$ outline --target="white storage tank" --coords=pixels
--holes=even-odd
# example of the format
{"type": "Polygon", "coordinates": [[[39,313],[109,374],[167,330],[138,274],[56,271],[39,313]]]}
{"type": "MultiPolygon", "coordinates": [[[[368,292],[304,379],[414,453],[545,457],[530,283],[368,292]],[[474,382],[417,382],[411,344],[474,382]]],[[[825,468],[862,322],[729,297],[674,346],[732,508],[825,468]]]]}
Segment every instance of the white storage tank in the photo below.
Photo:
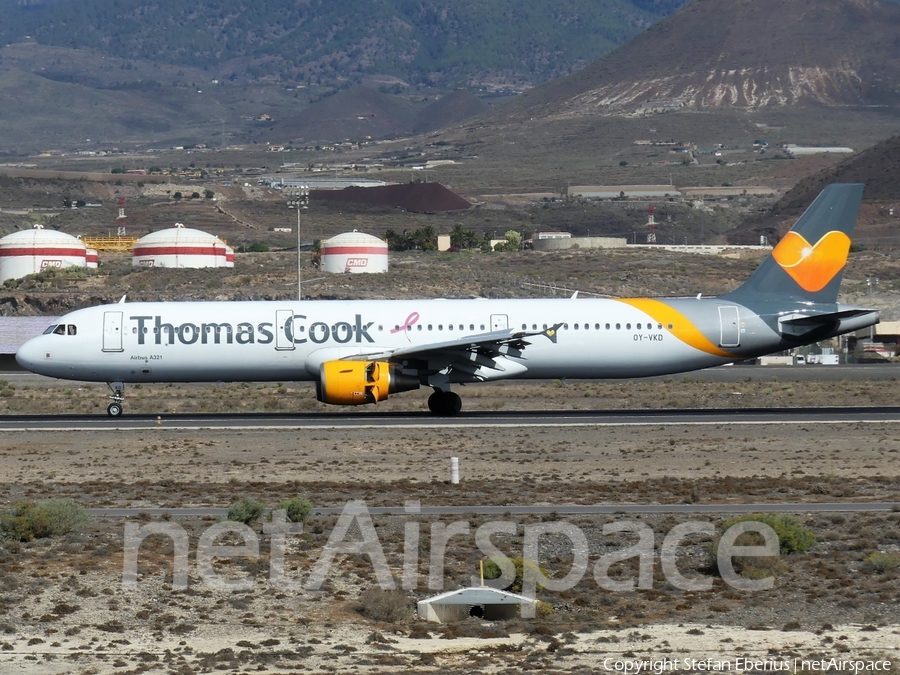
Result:
{"type": "Polygon", "coordinates": [[[139,239],[134,246],[132,256],[132,266],[181,268],[234,267],[234,250],[217,237],[199,230],[184,227],[180,222],[175,227],[151,233],[139,239]]]}
{"type": "Polygon", "coordinates": [[[320,247],[321,267],[325,272],[340,273],[380,273],[388,271],[388,244],[375,236],[355,231],[344,233],[322,242],[320,247]]]}
{"type": "Polygon", "coordinates": [[[46,230],[40,225],[35,225],[32,229],[12,233],[0,239],[0,283],[10,279],[15,279],[40,272],[49,267],[86,266],[86,247],[78,238],[53,230],[46,230]]]}

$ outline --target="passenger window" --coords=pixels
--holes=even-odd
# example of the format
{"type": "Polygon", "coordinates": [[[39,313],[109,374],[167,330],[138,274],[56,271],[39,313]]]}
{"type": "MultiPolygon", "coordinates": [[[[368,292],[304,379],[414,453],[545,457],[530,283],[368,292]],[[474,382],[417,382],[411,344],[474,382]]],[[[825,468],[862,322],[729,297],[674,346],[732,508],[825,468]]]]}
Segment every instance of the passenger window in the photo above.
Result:
{"type": "Polygon", "coordinates": [[[611,327],[609,323],[606,323],[605,325],[605,329],[608,330],[610,330],[611,327]]]}
{"type": "Polygon", "coordinates": [[[575,324],[574,325],[574,329],[577,330],[578,330],[579,326],[579,324],[577,323],[575,324]]]}
{"type": "Polygon", "coordinates": [[[68,327],[68,335],[73,335],[73,336],[77,334],[77,329],[75,325],[69,324],[68,327]]]}
{"type": "Polygon", "coordinates": [[[421,324],[417,326],[417,330],[421,331],[423,328],[421,324]]]}
{"type": "Polygon", "coordinates": [[[658,330],[662,330],[663,327],[661,323],[659,323],[658,326],[658,330]]]}
{"type": "Polygon", "coordinates": [[[480,330],[484,330],[485,329],[485,325],[483,324],[480,325],[480,330]]]}
{"type": "Polygon", "coordinates": [[[669,330],[673,329],[673,324],[671,323],[668,324],[668,328],[669,330]]]}
{"type": "Polygon", "coordinates": [[[45,335],[54,333],[57,327],[57,325],[51,325],[42,333],[45,335]]]}
{"type": "Polygon", "coordinates": [[[135,334],[137,333],[137,328],[135,327],[132,328],[132,333],[135,334]]]}
{"type": "Polygon", "coordinates": [[[616,330],[620,330],[621,329],[621,325],[622,324],[618,323],[616,325],[616,330]]]}
{"type": "Polygon", "coordinates": [[[54,333],[60,335],[65,335],[66,329],[64,324],[60,324],[55,328],[54,333]]]}
{"type": "Polygon", "coordinates": [[[637,330],[641,330],[641,329],[642,324],[637,322],[636,327],[637,330]]]}
{"type": "Polygon", "coordinates": [[[428,326],[428,330],[430,331],[434,328],[433,327],[430,323],[428,326]]]}
{"type": "Polygon", "coordinates": [[[631,329],[631,325],[630,323],[626,323],[626,330],[630,330],[631,329]]]}
{"type": "Polygon", "coordinates": [[[443,325],[441,324],[438,325],[438,330],[443,330],[443,325]]]}

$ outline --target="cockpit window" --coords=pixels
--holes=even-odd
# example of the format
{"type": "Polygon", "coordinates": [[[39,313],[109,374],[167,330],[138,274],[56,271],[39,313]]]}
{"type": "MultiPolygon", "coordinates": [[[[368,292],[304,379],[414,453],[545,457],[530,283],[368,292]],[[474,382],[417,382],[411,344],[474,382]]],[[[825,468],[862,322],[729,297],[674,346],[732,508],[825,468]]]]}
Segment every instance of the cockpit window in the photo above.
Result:
{"type": "Polygon", "coordinates": [[[67,334],[70,335],[76,335],[77,333],[77,329],[75,325],[71,324],[70,323],[67,327],[67,334]]]}
{"type": "Polygon", "coordinates": [[[66,326],[63,324],[59,324],[53,332],[55,334],[61,335],[65,335],[66,333],[66,326]]]}
{"type": "Polygon", "coordinates": [[[57,324],[55,324],[50,326],[42,333],[46,335],[54,333],[57,328],[57,324]]]}

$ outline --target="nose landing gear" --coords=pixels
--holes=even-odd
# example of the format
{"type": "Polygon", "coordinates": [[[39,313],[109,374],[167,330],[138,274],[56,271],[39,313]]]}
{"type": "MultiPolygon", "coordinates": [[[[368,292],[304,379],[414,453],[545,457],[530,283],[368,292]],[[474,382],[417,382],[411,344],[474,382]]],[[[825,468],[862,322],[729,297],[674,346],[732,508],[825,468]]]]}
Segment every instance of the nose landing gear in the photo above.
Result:
{"type": "Polygon", "coordinates": [[[117,417],[122,415],[124,408],[123,409],[124,395],[124,383],[120,382],[113,382],[111,383],[107,383],[112,393],[109,397],[113,401],[107,408],[108,415],[112,417],[117,417]]]}

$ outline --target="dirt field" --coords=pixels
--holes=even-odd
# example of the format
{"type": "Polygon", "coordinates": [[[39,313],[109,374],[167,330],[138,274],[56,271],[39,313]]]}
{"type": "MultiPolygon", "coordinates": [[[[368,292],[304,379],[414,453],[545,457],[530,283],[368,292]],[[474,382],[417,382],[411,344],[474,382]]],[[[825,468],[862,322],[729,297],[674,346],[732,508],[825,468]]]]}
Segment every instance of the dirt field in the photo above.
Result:
{"type": "MultiPolygon", "coordinates": [[[[709,538],[690,536],[679,549],[678,568],[685,577],[714,579],[711,590],[679,591],[655,559],[651,589],[610,592],[594,578],[598,561],[636,542],[634,533],[605,534],[603,525],[635,520],[652,529],[657,550],[674,526],[690,521],[709,521],[721,535],[728,517],[703,515],[593,516],[371,516],[392,577],[400,581],[410,526],[419,531],[415,585],[394,595],[378,591],[376,572],[368,554],[337,555],[321,589],[285,588],[270,583],[271,537],[255,522],[260,556],[218,560],[216,572],[253,582],[243,591],[211,588],[191,554],[187,589],[173,589],[173,540],[150,535],[139,549],[136,588],[123,586],[124,520],[96,517],[79,531],[57,538],[0,543],[0,673],[401,672],[615,672],[616,663],[668,658],[660,672],[712,670],[684,659],[721,661],[722,668],[772,672],[780,662],[807,671],[831,672],[849,657],[870,664],[900,660],[899,570],[882,570],[867,561],[873,552],[900,553],[900,512],[793,514],[817,539],[810,551],[766,559],[765,573],[775,577],[773,590],[738,591],[718,578],[711,564],[709,538]],[[516,531],[492,539],[509,558],[522,554],[527,527],[573,524],[585,537],[589,566],[581,581],[568,590],[538,592],[545,605],[538,618],[491,622],[473,618],[441,626],[416,619],[414,601],[440,592],[428,584],[434,568],[443,591],[465,586],[485,556],[475,544],[474,529],[493,521],[513,522],[516,531]],[[448,545],[443,567],[433,560],[443,526],[461,531],[448,545]],[[804,667],[792,659],[836,658],[831,667],[804,667]],[[737,659],[770,660],[754,668],[737,659]]],[[[432,505],[647,504],[900,501],[899,444],[896,425],[751,425],[466,429],[287,430],[230,432],[166,431],[164,419],[158,430],[136,432],[6,432],[0,440],[0,493],[4,507],[25,499],[71,498],[88,507],[224,507],[245,496],[272,504],[301,493],[316,506],[340,507],[362,498],[367,506],[432,505]],[[456,486],[449,481],[449,456],[460,457],[462,481],[456,486]]],[[[895,383],[703,382],[691,378],[668,381],[470,388],[466,400],[476,406],[583,407],[643,407],[655,400],[716,407],[736,398],[762,405],[815,404],[842,393],[866,405],[892,401],[895,383]]],[[[331,515],[312,517],[302,535],[287,537],[286,567],[289,578],[307,582],[341,521],[331,515]]],[[[130,412],[164,402],[180,410],[227,405],[241,394],[227,387],[146,387],[129,399],[130,412]]],[[[560,579],[572,568],[574,551],[567,538],[553,533],[540,539],[540,565],[560,579]]],[[[102,396],[101,390],[19,388],[4,404],[28,394],[56,406],[77,406],[102,396]]],[[[184,528],[193,550],[214,518],[135,515],[129,522],[184,528]]],[[[301,402],[312,394],[270,387],[258,399],[301,402]]],[[[635,559],[611,565],[610,577],[637,580],[635,559]]],[[[359,541],[365,522],[355,521],[346,539],[359,541]]],[[[391,399],[406,407],[421,404],[415,396],[391,399]]]]}

